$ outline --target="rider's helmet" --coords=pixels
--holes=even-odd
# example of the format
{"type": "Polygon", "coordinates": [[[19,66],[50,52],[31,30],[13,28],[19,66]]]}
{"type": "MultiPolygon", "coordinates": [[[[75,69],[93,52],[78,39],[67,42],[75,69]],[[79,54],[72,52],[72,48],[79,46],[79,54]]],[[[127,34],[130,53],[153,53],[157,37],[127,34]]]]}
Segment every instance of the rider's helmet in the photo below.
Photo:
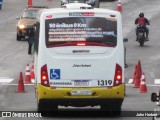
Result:
{"type": "Polygon", "coordinates": [[[139,17],[144,17],[144,13],[142,11],[140,12],[139,13],[139,17]]]}

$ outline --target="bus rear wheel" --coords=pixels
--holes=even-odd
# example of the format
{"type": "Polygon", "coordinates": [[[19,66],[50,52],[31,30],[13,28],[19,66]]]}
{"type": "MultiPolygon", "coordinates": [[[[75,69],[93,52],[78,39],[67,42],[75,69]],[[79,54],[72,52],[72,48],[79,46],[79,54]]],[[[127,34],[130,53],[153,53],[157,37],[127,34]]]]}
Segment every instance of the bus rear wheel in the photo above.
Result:
{"type": "Polygon", "coordinates": [[[47,107],[44,101],[43,100],[39,100],[39,102],[37,102],[37,111],[43,115],[41,116],[45,116],[47,113],[47,107]]]}
{"type": "Polygon", "coordinates": [[[37,108],[38,106],[38,112],[39,112],[43,115],[41,116],[54,115],[52,113],[58,112],[58,105],[50,101],[46,100],[42,100],[44,99],[40,100],[39,100],[38,104],[37,108]]]}
{"type": "Polygon", "coordinates": [[[120,116],[121,114],[121,105],[116,105],[118,104],[114,105],[101,105],[101,111],[105,111],[107,114],[107,116],[120,116]]]}

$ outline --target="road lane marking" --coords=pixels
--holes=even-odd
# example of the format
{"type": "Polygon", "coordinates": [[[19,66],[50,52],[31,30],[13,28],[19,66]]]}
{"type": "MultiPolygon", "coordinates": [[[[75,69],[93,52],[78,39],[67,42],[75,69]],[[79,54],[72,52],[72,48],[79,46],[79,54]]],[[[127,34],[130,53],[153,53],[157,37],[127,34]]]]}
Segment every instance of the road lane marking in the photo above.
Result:
{"type": "MultiPolygon", "coordinates": [[[[9,86],[17,86],[19,84],[13,84],[7,83],[9,84],[5,83],[0,83],[0,86],[4,85],[9,86]]],[[[26,86],[33,86],[35,84],[23,84],[26,86]]]]}
{"type": "Polygon", "coordinates": [[[132,84],[133,83],[133,79],[129,79],[128,84],[132,84]]]}
{"type": "MultiPolygon", "coordinates": [[[[156,84],[146,84],[146,86],[151,87],[153,87],[160,86],[160,85],[156,84]]],[[[124,84],[127,86],[135,86],[132,84],[124,84]]]]}
{"type": "Polygon", "coordinates": [[[0,77],[0,83],[9,83],[13,81],[14,79],[7,77],[0,77]]]}
{"type": "Polygon", "coordinates": [[[159,84],[160,86],[160,79],[155,79],[154,85],[155,84],[159,84]]]}
{"type": "MultiPolygon", "coordinates": [[[[154,82],[154,84],[145,84],[148,86],[160,86],[160,79],[155,79],[154,82]]],[[[128,82],[129,83],[125,85],[129,86],[133,86],[133,79],[129,79],[128,82]]]]}

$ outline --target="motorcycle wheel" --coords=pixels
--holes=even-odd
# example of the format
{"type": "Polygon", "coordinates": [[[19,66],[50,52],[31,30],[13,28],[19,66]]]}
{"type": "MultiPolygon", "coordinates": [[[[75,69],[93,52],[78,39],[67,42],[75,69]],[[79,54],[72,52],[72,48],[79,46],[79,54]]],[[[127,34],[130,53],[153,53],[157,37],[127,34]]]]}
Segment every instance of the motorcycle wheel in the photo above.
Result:
{"type": "Polygon", "coordinates": [[[139,39],[140,46],[141,48],[144,44],[144,39],[143,37],[140,41],[139,39]]]}
{"type": "Polygon", "coordinates": [[[140,47],[144,46],[143,45],[143,43],[140,43],[140,47]]]}

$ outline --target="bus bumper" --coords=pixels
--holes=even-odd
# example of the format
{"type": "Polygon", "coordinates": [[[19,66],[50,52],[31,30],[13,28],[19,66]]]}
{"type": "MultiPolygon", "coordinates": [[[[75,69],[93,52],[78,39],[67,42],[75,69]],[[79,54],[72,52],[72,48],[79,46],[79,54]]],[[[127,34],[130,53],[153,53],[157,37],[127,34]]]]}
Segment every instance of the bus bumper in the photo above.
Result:
{"type": "Polygon", "coordinates": [[[125,86],[124,84],[118,85],[120,86],[105,88],[101,87],[87,88],[58,88],[46,87],[40,84],[38,84],[37,89],[37,93],[38,101],[40,100],[54,102],[58,104],[59,105],[69,106],[69,105],[73,106],[84,105],[84,106],[89,105],[100,105],[101,103],[105,103],[107,102],[111,104],[112,103],[117,103],[122,104],[124,98],[125,86]],[[72,90],[91,90],[93,94],[91,95],[72,95],[70,94],[72,90]]]}

